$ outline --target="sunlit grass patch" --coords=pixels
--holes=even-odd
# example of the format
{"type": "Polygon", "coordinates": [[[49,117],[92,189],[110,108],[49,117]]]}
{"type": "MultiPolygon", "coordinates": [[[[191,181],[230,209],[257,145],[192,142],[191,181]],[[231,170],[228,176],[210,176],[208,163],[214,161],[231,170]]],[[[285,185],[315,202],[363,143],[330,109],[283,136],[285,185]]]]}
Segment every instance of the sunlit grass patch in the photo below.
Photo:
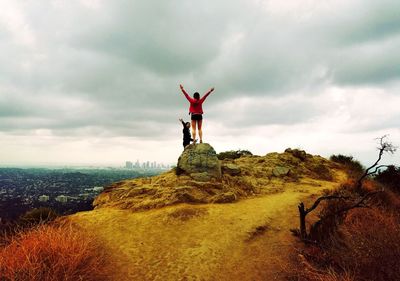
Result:
{"type": "Polygon", "coordinates": [[[86,280],[109,280],[110,271],[107,265],[107,256],[104,251],[97,243],[95,237],[68,223],[63,224],[41,225],[31,229],[19,232],[10,239],[8,244],[0,248],[0,272],[1,280],[12,281],[22,280],[39,281],[86,280]]]}

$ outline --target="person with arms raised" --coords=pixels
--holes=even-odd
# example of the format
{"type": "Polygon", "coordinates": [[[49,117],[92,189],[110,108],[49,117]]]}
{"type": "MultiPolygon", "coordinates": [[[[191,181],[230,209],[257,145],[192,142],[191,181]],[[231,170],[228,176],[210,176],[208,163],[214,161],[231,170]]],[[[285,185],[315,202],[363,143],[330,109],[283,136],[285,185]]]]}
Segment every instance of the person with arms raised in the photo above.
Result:
{"type": "Polygon", "coordinates": [[[189,96],[182,85],[180,85],[180,88],[182,92],[190,104],[189,111],[190,116],[191,114],[192,136],[193,140],[196,140],[196,126],[199,134],[200,142],[201,144],[202,142],[202,134],[203,114],[203,110],[202,105],[208,96],[209,95],[214,91],[214,88],[209,89],[201,98],[199,93],[195,92],[192,97],[189,96]]]}

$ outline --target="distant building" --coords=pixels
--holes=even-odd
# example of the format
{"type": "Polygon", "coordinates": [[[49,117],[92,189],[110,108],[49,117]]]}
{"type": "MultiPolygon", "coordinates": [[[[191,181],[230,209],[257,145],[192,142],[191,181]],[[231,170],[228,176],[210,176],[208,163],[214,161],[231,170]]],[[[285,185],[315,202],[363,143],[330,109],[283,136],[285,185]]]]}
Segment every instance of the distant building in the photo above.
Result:
{"type": "Polygon", "coordinates": [[[56,197],[55,200],[62,203],[66,203],[68,201],[68,197],[63,195],[60,195],[56,197]]]}
{"type": "Polygon", "coordinates": [[[135,168],[140,168],[140,163],[138,159],[135,164],[135,168]]]}
{"type": "Polygon", "coordinates": [[[87,200],[90,196],[90,194],[88,193],[82,193],[84,194],[79,194],[79,197],[83,199],[83,200],[87,200]]]}
{"type": "Polygon", "coordinates": [[[94,188],[93,186],[93,191],[96,192],[100,192],[104,190],[104,187],[100,186],[95,186],[94,188]]]}
{"type": "Polygon", "coordinates": [[[126,165],[125,168],[128,169],[132,169],[133,167],[133,163],[130,161],[126,161],[126,165]]]}
{"type": "Polygon", "coordinates": [[[41,202],[45,202],[49,201],[49,196],[47,195],[43,195],[39,196],[38,200],[41,202]]]}

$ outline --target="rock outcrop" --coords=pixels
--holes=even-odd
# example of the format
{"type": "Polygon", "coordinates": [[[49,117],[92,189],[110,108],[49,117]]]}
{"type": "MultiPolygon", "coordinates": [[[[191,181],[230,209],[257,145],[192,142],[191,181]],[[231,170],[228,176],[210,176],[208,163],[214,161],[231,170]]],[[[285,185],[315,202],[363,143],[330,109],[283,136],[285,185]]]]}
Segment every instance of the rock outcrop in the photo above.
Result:
{"type": "Polygon", "coordinates": [[[198,181],[204,182],[209,181],[212,179],[221,180],[221,166],[220,161],[217,157],[215,150],[209,144],[205,143],[200,144],[192,144],[187,146],[181,155],[178,160],[177,169],[177,174],[184,174],[189,176],[198,181]]]}
{"type": "Polygon", "coordinates": [[[192,144],[185,149],[179,158],[177,168],[155,177],[133,179],[115,183],[106,188],[94,201],[95,208],[112,207],[135,210],[143,210],[181,203],[230,203],[245,198],[258,195],[281,192],[290,185],[300,184],[304,178],[306,182],[314,181],[334,181],[338,168],[337,164],[322,157],[308,154],[303,151],[294,149],[288,149],[283,153],[270,153],[264,156],[243,155],[238,158],[226,158],[219,160],[215,151],[209,144],[192,144]]]}
{"type": "MultiPolygon", "coordinates": [[[[301,160],[301,161],[305,161],[307,157],[307,153],[303,150],[287,148],[285,151],[285,153],[287,153],[291,154],[295,157],[301,160]]],[[[310,154],[309,156],[311,156],[310,154]]]]}

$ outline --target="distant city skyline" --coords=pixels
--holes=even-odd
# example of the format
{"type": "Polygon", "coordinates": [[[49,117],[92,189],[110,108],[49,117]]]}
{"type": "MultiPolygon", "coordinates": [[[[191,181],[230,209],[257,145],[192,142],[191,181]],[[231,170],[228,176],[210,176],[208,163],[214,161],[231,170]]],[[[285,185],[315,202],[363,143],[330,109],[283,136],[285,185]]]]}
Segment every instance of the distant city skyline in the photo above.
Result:
{"type": "MultiPolygon", "coordinates": [[[[41,168],[53,168],[57,169],[57,168],[61,169],[66,168],[86,168],[90,169],[91,168],[95,169],[98,168],[102,169],[113,168],[113,169],[118,168],[126,168],[126,163],[132,161],[121,161],[123,162],[109,163],[51,163],[53,162],[46,163],[36,162],[28,164],[14,163],[0,163],[0,168],[36,168],[34,167],[41,168]]],[[[149,162],[149,164],[153,163],[157,163],[157,165],[162,165],[165,167],[170,167],[176,165],[176,163],[170,163],[164,162],[160,163],[156,161],[148,161],[144,160],[143,162],[139,161],[140,163],[140,167],[142,167],[142,164],[149,162]]],[[[132,162],[134,168],[135,167],[134,162],[132,162]]]]}
{"type": "MultiPolygon", "coordinates": [[[[388,134],[394,145],[400,145],[400,16],[400,0],[334,0],[280,1],[276,0],[198,1],[187,0],[153,1],[113,1],[91,0],[63,1],[20,1],[2,0],[0,12],[0,150],[0,166],[47,166],[80,165],[123,166],[127,159],[144,159],[175,164],[182,150],[182,126],[177,119],[189,120],[188,103],[178,88],[181,83],[191,95],[196,91],[203,95],[211,86],[216,88],[204,104],[203,138],[218,152],[248,148],[253,154],[264,155],[270,152],[282,152],[289,147],[328,157],[332,154],[352,155],[366,165],[376,159],[375,138],[388,134]]],[[[400,165],[400,153],[383,158],[389,163],[400,165]]]]}
{"type": "Polygon", "coordinates": [[[128,169],[166,169],[170,168],[171,164],[159,163],[156,161],[145,161],[141,162],[137,159],[135,163],[134,163],[131,161],[126,161],[125,164],[125,168],[128,169]]]}

